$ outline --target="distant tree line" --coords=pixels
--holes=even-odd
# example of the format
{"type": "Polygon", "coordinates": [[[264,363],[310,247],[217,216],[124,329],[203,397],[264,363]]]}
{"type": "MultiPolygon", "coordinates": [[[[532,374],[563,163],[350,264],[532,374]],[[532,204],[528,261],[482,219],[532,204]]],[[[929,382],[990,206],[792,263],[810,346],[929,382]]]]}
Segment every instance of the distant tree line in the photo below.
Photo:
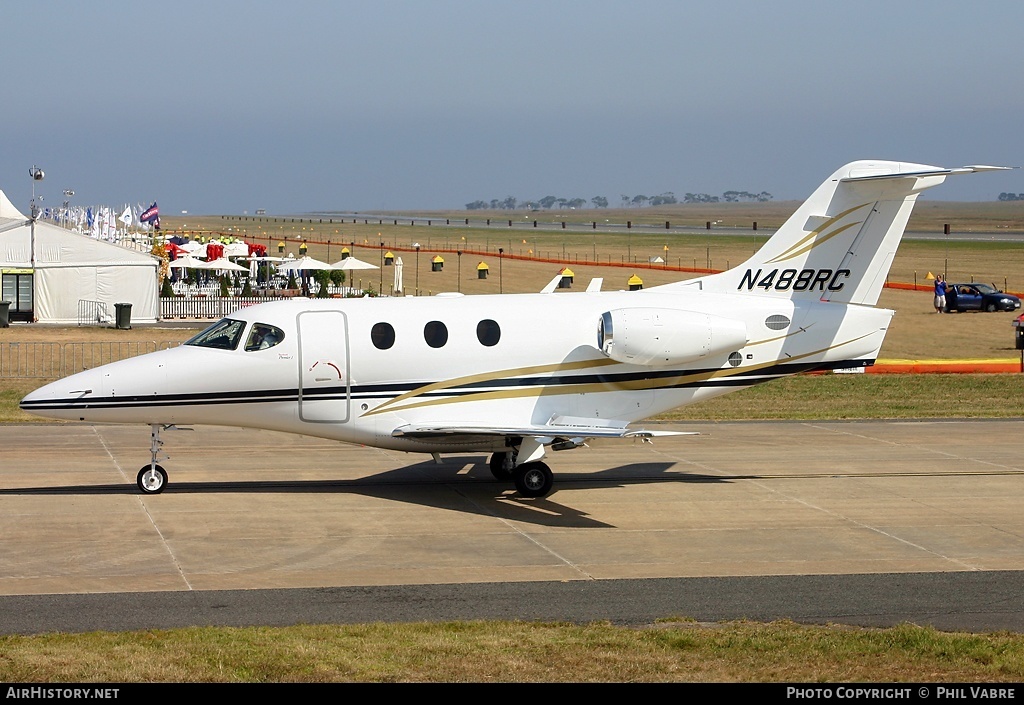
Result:
{"type": "Polygon", "coordinates": [[[1017,201],[1024,200],[1024,193],[1015,194],[1007,192],[999,193],[998,201],[1017,201]]]}
{"type": "MultiPolygon", "coordinates": [[[[750,201],[764,202],[772,200],[773,196],[767,192],[754,193],[730,190],[725,192],[720,196],[690,193],[685,194],[680,201],[672,191],[653,196],[641,195],[630,196],[624,194],[620,197],[622,207],[658,206],[683,202],[687,204],[750,201]]],[[[518,209],[533,210],[550,209],[554,207],[576,209],[585,207],[588,201],[582,198],[567,199],[549,195],[537,200],[528,200],[520,201],[510,196],[504,199],[478,200],[465,204],[466,210],[513,210],[518,209]]],[[[589,202],[594,208],[607,208],[609,203],[605,196],[594,196],[589,202]]]]}

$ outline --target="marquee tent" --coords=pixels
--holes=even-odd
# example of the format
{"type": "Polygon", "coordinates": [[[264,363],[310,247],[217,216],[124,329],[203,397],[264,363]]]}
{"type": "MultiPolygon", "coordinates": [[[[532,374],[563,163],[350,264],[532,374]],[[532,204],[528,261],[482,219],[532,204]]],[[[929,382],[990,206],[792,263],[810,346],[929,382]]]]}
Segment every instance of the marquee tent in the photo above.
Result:
{"type": "Polygon", "coordinates": [[[158,279],[159,260],[153,256],[72,232],[51,223],[38,221],[32,226],[28,218],[17,210],[0,190],[0,271],[3,283],[2,299],[10,302],[11,320],[26,319],[40,322],[70,324],[79,323],[79,310],[98,311],[113,318],[116,303],[132,304],[131,320],[139,323],[156,322],[159,316],[158,279]]]}

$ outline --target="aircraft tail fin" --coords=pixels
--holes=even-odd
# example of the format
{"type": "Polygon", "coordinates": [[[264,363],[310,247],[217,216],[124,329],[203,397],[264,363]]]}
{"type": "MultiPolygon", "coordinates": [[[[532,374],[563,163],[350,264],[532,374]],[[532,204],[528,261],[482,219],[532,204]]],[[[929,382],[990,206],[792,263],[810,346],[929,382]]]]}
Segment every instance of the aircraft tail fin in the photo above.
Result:
{"type": "Polygon", "coordinates": [[[698,285],[702,291],[758,294],[786,298],[811,298],[824,301],[868,305],[876,304],[910,215],[920,193],[943,182],[947,176],[1010,168],[977,165],[953,169],[894,161],[856,161],[842,167],[826,180],[749,260],[729,271],[647,290],[683,289],[698,285]]]}

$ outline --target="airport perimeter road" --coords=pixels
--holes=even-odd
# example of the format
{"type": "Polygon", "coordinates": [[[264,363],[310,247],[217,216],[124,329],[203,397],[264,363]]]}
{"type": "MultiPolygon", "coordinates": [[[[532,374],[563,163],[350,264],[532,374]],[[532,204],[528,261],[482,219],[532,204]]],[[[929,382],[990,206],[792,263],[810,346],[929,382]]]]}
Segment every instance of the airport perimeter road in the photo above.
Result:
{"type": "Polygon", "coordinates": [[[108,621],[81,628],[130,628],[119,621],[136,614],[139,626],[164,626],[177,608],[184,623],[207,623],[200,615],[271,624],[332,619],[520,618],[642,620],[647,615],[685,615],[710,619],[744,616],[878,624],[910,619],[946,628],[1024,629],[1020,578],[1024,565],[1024,514],[1021,510],[1024,421],[718,423],[665,426],[702,434],[641,441],[595,442],[591,448],[550,454],[556,490],[544,500],[525,500],[492,478],[482,455],[449,456],[441,466],[421,457],[269,432],[211,427],[163,433],[170,484],[161,496],[141,496],[134,477],[149,455],[148,426],[0,425],[0,596],[0,632],[21,631],[21,619],[42,628],[46,614],[71,630],[72,615],[91,606],[108,621]]]}

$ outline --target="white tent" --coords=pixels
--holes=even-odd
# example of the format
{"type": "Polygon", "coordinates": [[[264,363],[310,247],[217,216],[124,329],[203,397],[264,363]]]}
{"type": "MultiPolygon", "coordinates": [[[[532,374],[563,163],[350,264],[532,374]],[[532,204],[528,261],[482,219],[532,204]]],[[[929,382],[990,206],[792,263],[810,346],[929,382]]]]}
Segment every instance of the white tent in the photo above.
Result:
{"type": "Polygon", "coordinates": [[[158,275],[159,260],[153,256],[76,233],[46,222],[38,221],[32,226],[27,218],[14,207],[4,193],[0,190],[0,271],[3,275],[3,300],[17,299],[10,307],[12,320],[30,311],[38,322],[71,324],[79,323],[79,310],[101,310],[113,317],[116,303],[132,304],[131,320],[140,323],[154,322],[159,318],[158,275]]]}

